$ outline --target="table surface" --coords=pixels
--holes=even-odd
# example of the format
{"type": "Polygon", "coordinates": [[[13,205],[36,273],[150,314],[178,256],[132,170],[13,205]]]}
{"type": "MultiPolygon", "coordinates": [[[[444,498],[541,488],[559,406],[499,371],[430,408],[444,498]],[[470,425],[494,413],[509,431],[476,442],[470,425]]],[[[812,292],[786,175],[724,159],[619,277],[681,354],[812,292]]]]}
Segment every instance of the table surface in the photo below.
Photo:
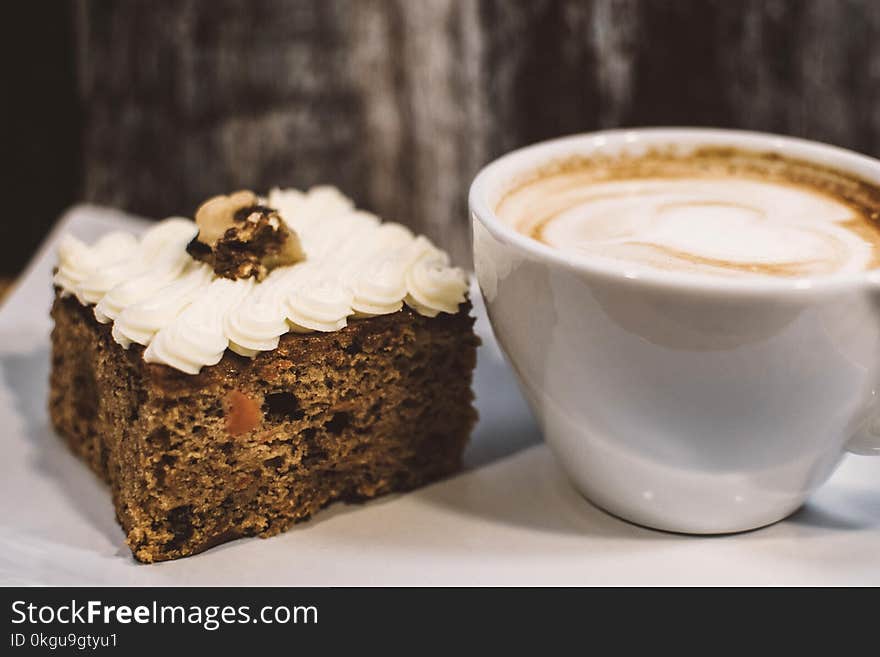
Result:
{"type": "Polygon", "coordinates": [[[483,339],[474,383],[481,418],[466,454],[466,470],[459,475],[407,494],[389,496],[361,506],[337,504],[276,538],[239,540],[187,559],[151,565],[133,562],[116,522],[108,490],[68,450],[51,429],[46,412],[50,286],[55,244],[63,230],[91,239],[113,226],[140,230],[141,222],[106,209],[83,206],[66,215],[0,308],[0,422],[3,428],[3,457],[0,461],[0,584],[209,585],[431,585],[778,584],[825,585],[880,584],[880,459],[848,457],[835,475],[799,512],[774,526],[744,534],[714,537],[672,535],[636,527],[604,514],[582,499],[567,481],[539,434],[492,334],[476,294],[477,329],[483,339]]]}

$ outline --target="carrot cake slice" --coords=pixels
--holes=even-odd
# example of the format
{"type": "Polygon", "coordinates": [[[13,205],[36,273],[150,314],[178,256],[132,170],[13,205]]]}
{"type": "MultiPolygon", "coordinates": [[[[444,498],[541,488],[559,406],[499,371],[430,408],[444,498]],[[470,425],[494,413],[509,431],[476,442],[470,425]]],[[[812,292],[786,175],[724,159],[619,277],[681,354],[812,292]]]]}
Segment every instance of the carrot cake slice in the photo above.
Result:
{"type": "Polygon", "coordinates": [[[464,271],[450,266],[447,254],[403,226],[360,211],[334,188],[321,187],[305,192],[273,189],[264,199],[247,190],[211,199],[199,208],[194,221],[175,217],[155,224],[141,237],[112,232],[90,246],[68,235],[61,243],[54,284],[50,413],[55,428],[96,473],[110,484],[117,516],[134,557],[143,563],[180,558],[245,535],[272,536],[336,500],[355,501],[413,488],[455,472],[476,417],[471,386],[477,346],[464,271]]]}

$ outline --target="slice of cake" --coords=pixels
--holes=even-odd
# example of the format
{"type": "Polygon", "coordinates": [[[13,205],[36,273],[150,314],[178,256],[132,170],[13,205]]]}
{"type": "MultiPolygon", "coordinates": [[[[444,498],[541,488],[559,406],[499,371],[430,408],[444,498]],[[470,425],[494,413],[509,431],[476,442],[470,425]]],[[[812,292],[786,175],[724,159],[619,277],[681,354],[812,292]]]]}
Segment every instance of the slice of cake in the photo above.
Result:
{"type": "Polygon", "coordinates": [[[419,486],[456,471],[476,416],[471,388],[477,345],[463,271],[450,267],[446,254],[405,228],[354,209],[350,201],[330,187],[303,192],[273,190],[265,200],[245,191],[209,200],[196,214],[196,222],[176,217],[157,224],[139,239],[116,232],[89,246],[68,236],[59,251],[53,319],[50,409],[53,424],[73,448],[111,487],[117,516],[135,558],[145,563],[182,557],[241,536],[276,534],[335,500],[356,501],[419,486]]]}

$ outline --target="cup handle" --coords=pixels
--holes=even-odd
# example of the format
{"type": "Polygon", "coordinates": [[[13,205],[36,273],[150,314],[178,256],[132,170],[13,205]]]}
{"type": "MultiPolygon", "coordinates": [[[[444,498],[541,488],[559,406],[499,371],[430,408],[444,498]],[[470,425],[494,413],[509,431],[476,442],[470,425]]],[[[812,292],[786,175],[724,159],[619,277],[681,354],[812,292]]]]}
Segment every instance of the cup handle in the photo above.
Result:
{"type": "MultiPolygon", "coordinates": [[[[851,453],[859,455],[876,456],[880,455],[880,382],[878,382],[871,391],[872,401],[871,408],[866,418],[846,445],[846,450],[851,453]]],[[[870,300],[878,315],[880,315],[880,271],[875,270],[868,273],[867,284],[867,290],[870,300]]]]}
{"type": "Polygon", "coordinates": [[[859,455],[876,456],[880,456],[880,412],[874,411],[864,422],[859,429],[846,445],[846,450],[851,453],[859,455]]]}

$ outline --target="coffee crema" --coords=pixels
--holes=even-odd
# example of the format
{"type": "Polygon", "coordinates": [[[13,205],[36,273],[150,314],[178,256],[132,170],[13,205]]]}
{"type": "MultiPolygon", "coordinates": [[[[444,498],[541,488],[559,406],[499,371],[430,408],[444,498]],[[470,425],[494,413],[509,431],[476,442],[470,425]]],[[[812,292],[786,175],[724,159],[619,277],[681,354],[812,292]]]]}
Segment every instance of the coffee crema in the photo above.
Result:
{"type": "Polygon", "coordinates": [[[880,188],[848,174],[808,162],[772,154],[724,148],[705,148],[681,154],[670,149],[634,156],[573,158],[542,167],[514,182],[494,208],[501,220],[521,233],[567,253],[623,264],[629,270],[681,271],[726,276],[802,277],[861,271],[880,266],[880,188]]]}

